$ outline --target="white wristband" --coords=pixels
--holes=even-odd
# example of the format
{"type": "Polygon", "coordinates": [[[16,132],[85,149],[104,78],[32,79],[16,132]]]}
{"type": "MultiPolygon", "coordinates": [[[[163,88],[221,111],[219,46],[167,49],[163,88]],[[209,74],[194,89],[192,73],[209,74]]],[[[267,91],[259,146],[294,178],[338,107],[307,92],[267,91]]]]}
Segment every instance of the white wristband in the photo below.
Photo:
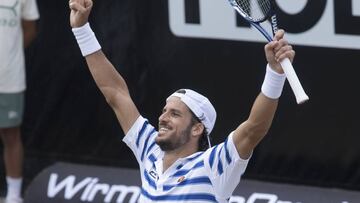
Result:
{"type": "Polygon", "coordinates": [[[286,78],[285,74],[280,74],[276,72],[270,68],[269,64],[268,63],[266,70],[265,78],[262,85],[261,90],[264,95],[272,99],[278,99],[281,95],[286,78]]]}
{"type": "Polygon", "coordinates": [[[89,24],[90,23],[86,23],[86,24],[80,27],[74,28],[73,27],[72,31],[76,39],[81,51],[82,55],[85,56],[89,55],[101,49],[101,47],[99,43],[96,38],[96,37],[89,24]]]}

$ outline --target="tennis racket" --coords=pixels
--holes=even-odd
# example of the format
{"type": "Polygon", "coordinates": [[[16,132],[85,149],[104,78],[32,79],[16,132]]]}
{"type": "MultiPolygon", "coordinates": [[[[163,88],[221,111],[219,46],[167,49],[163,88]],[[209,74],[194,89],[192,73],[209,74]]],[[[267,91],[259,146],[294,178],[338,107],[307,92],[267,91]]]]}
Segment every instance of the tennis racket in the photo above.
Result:
{"type": "MultiPolygon", "coordinates": [[[[278,29],[277,19],[274,7],[273,0],[228,0],[233,8],[248,22],[253,26],[260,31],[269,42],[273,40],[273,37],[259,24],[269,19],[272,28],[273,36],[278,29]]],[[[299,104],[303,103],[309,99],[303,88],[289,59],[287,58],[280,62],[289,83],[295,95],[297,103],[299,104]]]]}

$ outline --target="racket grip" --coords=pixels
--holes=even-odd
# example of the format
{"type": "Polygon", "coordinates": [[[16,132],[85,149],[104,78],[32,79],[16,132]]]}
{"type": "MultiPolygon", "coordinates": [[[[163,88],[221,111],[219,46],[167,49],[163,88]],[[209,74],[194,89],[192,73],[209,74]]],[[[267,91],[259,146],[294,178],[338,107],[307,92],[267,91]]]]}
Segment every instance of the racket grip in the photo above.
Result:
{"type": "Polygon", "coordinates": [[[292,65],[289,59],[287,58],[283,60],[280,63],[283,69],[289,83],[295,95],[297,103],[300,104],[304,103],[305,102],[310,99],[309,98],[307,94],[306,94],[300,82],[292,65]]]}

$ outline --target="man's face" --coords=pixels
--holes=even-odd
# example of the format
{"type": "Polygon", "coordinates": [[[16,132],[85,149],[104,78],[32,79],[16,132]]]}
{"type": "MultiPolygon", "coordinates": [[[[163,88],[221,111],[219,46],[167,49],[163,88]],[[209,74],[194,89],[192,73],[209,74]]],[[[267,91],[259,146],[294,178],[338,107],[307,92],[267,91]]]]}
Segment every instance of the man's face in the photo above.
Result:
{"type": "Polygon", "coordinates": [[[189,142],[191,134],[192,121],[192,115],[190,111],[186,105],[177,97],[171,97],[167,102],[159,118],[159,126],[158,135],[155,140],[160,147],[164,151],[169,151],[174,150],[180,147],[189,142]]]}

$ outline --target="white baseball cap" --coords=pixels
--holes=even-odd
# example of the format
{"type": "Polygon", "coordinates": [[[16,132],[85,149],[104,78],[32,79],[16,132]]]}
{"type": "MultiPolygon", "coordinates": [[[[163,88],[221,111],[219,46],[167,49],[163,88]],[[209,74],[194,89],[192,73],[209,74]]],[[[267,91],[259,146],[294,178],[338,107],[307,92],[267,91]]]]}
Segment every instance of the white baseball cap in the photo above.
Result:
{"type": "MultiPolygon", "coordinates": [[[[213,129],[216,119],[216,113],[215,109],[208,99],[204,96],[192,90],[188,89],[180,89],[169,96],[166,101],[168,101],[170,97],[179,97],[182,102],[186,104],[186,105],[204,125],[207,132],[208,137],[209,135],[213,129]]],[[[210,147],[210,142],[209,145],[210,147]]]]}

